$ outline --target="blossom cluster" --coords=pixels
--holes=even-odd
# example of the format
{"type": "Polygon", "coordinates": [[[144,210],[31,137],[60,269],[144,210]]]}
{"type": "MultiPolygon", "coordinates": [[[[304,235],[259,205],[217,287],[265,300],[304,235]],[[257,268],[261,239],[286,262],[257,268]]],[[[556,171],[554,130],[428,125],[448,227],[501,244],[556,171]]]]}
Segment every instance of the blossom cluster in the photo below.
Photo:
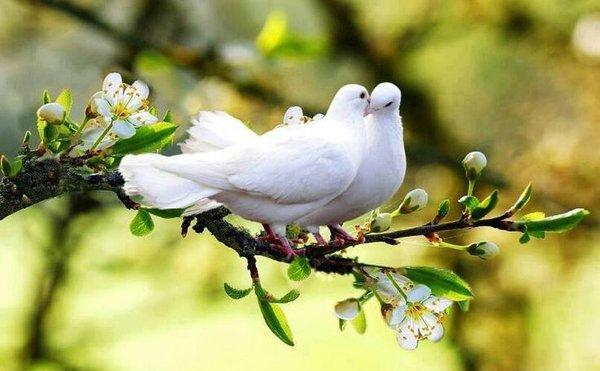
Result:
{"type": "Polygon", "coordinates": [[[91,117],[82,133],[82,140],[84,149],[101,149],[109,147],[120,138],[131,138],[135,133],[137,128],[144,125],[149,125],[157,122],[158,118],[149,112],[147,99],[149,94],[148,85],[138,80],[131,85],[122,82],[122,76],[117,73],[110,73],[105,78],[101,90],[91,97],[86,114],[91,117]]]}
{"type": "MultiPolygon", "coordinates": [[[[416,283],[404,276],[392,270],[376,269],[371,269],[368,274],[372,283],[368,285],[380,302],[383,318],[387,325],[395,331],[398,344],[404,349],[412,350],[417,348],[419,341],[426,340],[437,342],[443,337],[444,331],[442,323],[448,308],[452,305],[453,301],[446,298],[435,296],[427,285],[416,283]]],[[[360,311],[360,300],[351,298],[340,302],[334,307],[336,316],[342,320],[348,321],[357,317],[360,311]]]]}

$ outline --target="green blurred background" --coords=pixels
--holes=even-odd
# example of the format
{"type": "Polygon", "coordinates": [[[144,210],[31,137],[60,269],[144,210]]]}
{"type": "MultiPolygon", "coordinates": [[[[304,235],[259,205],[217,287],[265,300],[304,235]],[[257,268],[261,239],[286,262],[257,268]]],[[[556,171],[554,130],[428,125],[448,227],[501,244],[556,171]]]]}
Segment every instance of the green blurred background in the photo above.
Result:
{"type": "MultiPolygon", "coordinates": [[[[287,281],[284,266],[259,259],[263,280],[271,291],[281,294],[293,286],[302,290],[301,299],[284,307],[295,335],[296,347],[284,346],[266,329],[252,297],[235,303],[222,292],[224,280],[240,288],[249,284],[244,262],[206,233],[180,238],[177,221],[159,221],[151,237],[131,237],[127,224],[134,214],[123,209],[111,194],[69,196],[32,207],[0,222],[0,370],[262,370],[282,367],[288,370],[416,370],[600,370],[600,236],[597,214],[600,197],[600,2],[596,0],[503,0],[243,1],[223,0],[201,1],[57,1],[0,0],[0,152],[14,156],[23,131],[33,128],[42,90],[56,94],[64,87],[73,88],[79,115],[107,72],[119,71],[128,79],[141,78],[150,85],[154,103],[162,110],[171,108],[182,125],[177,136],[184,137],[189,116],[200,110],[225,110],[247,121],[260,133],[278,124],[287,105],[300,104],[310,114],[323,112],[336,89],[349,81],[369,87],[386,80],[398,83],[403,93],[402,109],[410,167],[401,194],[417,186],[427,189],[433,204],[449,196],[454,202],[466,189],[458,164],[469,150],[481,150],[489,156],[489,175],[477,192],[481,195],[500,187],[503,207],[509,206],[529,180],[534,182],[534,197],[528,211],[561,212],[574,207],[586,207],[593,213],[576,231],[520,246],[517,235],[487,230],[446,233],[446,241],[454,243],[490,239],[501,245],[501,256],[487,262],[452,251],[437,251],[416,237],[397,246],[369,245],[349,250],[366,261],[394,266],[427,264],[454,269],[472,284],[477,297],[467,314],[455,312],[446,321],[447,334],[440,344],[424,343],[413,353],[401,350],[381,320],[377,304],[368,303],[368,331],[362,337],[349,329],[340,334],[331,308],[335,302],[355,294],[350,278],[317,274],[297,285],[287,281]]],[[[397,228],[429,220],[432,208],[419,215],[397,221],[397,228]]],[[[258,226],[232,218],[256,231],[258,226]]]]}

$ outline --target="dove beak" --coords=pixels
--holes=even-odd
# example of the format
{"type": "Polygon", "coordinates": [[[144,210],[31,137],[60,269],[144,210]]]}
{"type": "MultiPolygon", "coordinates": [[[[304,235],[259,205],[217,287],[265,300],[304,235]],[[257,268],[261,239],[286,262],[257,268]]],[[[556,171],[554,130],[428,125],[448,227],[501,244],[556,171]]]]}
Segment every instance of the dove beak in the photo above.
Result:
{"type": "Polygon", "coordinates": [[[368,99],[367,100],[368,104],[366,108],[365,106],[364,114],[363,116],[365,117],[371,113],[372,113],[370,104],[371,102],[370,98],[368,99]]]}

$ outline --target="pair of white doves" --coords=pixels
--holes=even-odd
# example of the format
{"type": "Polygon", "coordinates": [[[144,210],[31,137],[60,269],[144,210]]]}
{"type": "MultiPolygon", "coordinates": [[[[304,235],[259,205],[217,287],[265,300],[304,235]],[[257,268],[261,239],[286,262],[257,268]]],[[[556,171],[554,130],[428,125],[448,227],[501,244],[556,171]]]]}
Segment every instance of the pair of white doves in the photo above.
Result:
{"type": "MultiPolygon", "coordinates": [[[[236,214],[250,220],[262,223],[269,237],[288,255],[295,255],[285,235],[286,225],[296,223],[313,233],[319,244],[327,244],[319,232],[319,226],[327,225],[339,239],[354,241],[341,227],[342,222],[355,218],[379,206],[393,196],[403,182],[406,166],[401,119],[399,112],[401,94],[399,89],[391,83],[381,83],[373,90],[371,98],[363,86],[352,84],[343,86],[335,95],[325,115],[307,124],[282,126],[259,136],[238,120],[223,112],[201,112],[189,130],[190,138],[181,144],[183,154],[169,157],[157,154],[128,155],[123,158],[119,169],[125,180],[125,192],[131,196],[142,196],[144,204],[161,209],[186,208],[203,211],[223,204],[236,214]]],[[[299,122],[303,112],[297,106],[283,116],[286,123],[299,122]]]]}

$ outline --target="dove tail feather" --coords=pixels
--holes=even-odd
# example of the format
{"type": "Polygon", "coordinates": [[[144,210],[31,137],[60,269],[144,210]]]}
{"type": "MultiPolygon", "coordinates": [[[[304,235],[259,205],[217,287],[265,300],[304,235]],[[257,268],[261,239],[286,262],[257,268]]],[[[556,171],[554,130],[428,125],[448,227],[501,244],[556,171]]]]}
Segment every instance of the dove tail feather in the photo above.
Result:
{"type": "Polygon", "coordinates": [[[224,112],[201,111],[196,117],[192,119],[192,125],[188,131],[190,137],[185,141],[179,144],[182,152],[188,154],[214,151],[228,147],[232,145],[256,138],[257,134],[247,127],[244,123],[224,112]]]}
{"type": "Polygon", "coordinates": [[[190,206],[219,192],[219,190],[205,186],[180,176],[160,167],[172,161],[173,157],[168,157],[157,154],[144,154],[142,155],[128,155],[122,159],[119,170],[125,181],[124,190],[130,196],[142,196],[144,204],[161,209],[182,208],[190,206]]]}

